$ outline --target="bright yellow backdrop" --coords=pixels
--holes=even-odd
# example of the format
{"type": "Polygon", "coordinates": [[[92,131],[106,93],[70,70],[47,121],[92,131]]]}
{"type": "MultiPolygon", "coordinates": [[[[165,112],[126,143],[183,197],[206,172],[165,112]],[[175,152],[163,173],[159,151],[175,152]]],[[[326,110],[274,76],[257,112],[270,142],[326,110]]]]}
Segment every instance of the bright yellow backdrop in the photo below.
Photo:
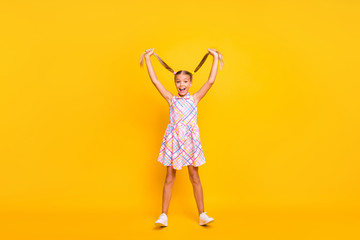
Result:
{"type": "MultiPolygon", "coordinates": [[[[199,104],[198,121],[206,162],[199,170],[204,192],[205,211],[216,220],[207,233],[214,237],[239,234],[245,239],[296,239],[320,238],[327,231],[327,239],[351,239],[359,234],[352,227],[359,223],[360,197],[359,158],[360,113],[359,85],[359,22],[360,4],[356,1],[169,1],[69,1],[2,1],[0,5],[0,79],[1,141],[0,212],[14,221],[5,223],[4,233],[14,238],[78,239],[131,239],[144,234],[158,238],[164,234],[151,228],[161,211],[162,190],[166,168],[156,161],[169,117],[168,106],[151,82],[146,69],[139,67],[140,54],[146,49],[154,47],[157,54],[175,70],[194,70],[208,49],[214,47],[224,55],[225,68],[218,72],[215,84],[199,104]],[[288,217],[299,218],[315,219],[320,215],[325,222],[334,219],[349,221],[328,225],[306,225],[309,220],[291,225],[288,217]],[[270,229],[265,215],[283,222],[288,231],[281,230],[280,224],[270,229]],[[89,214],[80,220],[63,212],[89,214]],[[93,212],[110,214],[91,218],[93,212]],[[50,214],[54,223],[46,220],[43,214],[50,214]],[[81,223],[78,229],[67,222],[81,223]],[[236,220],[233,215],[239,213],[241,220],[236,220]],[[59,218],[49,213],[61,214],[59,218]],[[282,212],[286,217],[278,217],[282,212]]],[[[197,225],[197,210],[186,167],[177,173],[169,211],[168,235],[185,238],[190,230],[196,235],[205,230],[197,225]]],[[[156,75],[168,90],[177,94],[172,75],[152,56],[156,75]]],[[[198,90],[207,79],[213,61],[211,56],[195,75],[190,94],[198,90]]]]}

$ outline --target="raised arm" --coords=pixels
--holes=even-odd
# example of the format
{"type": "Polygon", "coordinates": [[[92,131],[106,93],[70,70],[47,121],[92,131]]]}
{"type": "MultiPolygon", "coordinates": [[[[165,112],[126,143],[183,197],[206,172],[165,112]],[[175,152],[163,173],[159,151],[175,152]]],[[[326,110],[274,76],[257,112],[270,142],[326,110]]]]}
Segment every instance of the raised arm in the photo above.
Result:
{"type": "Polygon", "coordinates": [[[154,51],[154,48],[146,49],[145,60],[148,72],[149,75],[152,82],[157,89],[160,93],[166,100],[169,104],[169,105],[171,104],[171,100],[173,96],[161,83],[158,79],[156,75],[153,67],[150,58],[154,51]]]}
{"type": "Polygon", "coordinates": [[[208,79],[200,89],[200,90],[193,94],[194,99],[196,106],[201,99],[202,99],[212,86],[214,84],[217,73],[219,58],[218,54],[215,49],[209,49],[210,54],[213,56],[213,61],[211,71],[208,79]]]}

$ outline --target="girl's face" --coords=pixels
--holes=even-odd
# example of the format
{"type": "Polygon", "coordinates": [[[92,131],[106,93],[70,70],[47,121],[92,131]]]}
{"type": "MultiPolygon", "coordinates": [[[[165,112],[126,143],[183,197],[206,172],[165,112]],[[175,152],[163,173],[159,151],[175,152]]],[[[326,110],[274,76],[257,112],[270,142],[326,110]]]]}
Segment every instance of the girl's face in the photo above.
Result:
{"type": "Polygon", "coordinates": [[[190,82],[190,76],[186,74],[180,74],[176,76],[175,83],[177,89],[180,96],[184,96],[188,93],[189,89],[192,84],[192,82],[190,82]]]}

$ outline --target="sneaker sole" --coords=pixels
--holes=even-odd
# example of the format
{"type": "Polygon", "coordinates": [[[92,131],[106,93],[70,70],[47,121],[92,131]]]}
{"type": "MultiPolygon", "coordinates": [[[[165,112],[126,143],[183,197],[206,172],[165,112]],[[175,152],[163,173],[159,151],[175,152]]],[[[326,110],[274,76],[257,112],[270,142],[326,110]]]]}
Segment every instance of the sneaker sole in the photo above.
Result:
{"type": "Polygon", "coordinates": [[[159,223],[161,222],[156,222],[155,225],[158,226],[167,226],[167,224],[159,223]]]}
{"type": "Polygon", "coordinates": [[[201,223],[199,224],[203,226],[204,225],[210,224],[208,223],[214,222],[215,218],[214,220],[210,220],[209,222],[205,223],[201,223]]]}

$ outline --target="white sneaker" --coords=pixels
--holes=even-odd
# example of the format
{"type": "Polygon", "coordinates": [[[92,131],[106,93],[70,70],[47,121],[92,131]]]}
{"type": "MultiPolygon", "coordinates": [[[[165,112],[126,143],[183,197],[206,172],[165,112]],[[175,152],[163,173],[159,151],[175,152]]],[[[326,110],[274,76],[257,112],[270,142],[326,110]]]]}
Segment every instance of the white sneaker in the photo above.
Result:
{"type": "Polygon", "coordinates": [[[204,212],[200,214],[199,219],[199,224],[201,225],[205,225],[209,223],[214,221],[214,219],[208,216],[207,215],[206,213],[208,212],[204,212]]]}
{"type": "Polygon", "coordinates": [[[155,223],[156,226],[168,226],[168,218],[166,214],[164,213],[163,212],[155,223]]]}

